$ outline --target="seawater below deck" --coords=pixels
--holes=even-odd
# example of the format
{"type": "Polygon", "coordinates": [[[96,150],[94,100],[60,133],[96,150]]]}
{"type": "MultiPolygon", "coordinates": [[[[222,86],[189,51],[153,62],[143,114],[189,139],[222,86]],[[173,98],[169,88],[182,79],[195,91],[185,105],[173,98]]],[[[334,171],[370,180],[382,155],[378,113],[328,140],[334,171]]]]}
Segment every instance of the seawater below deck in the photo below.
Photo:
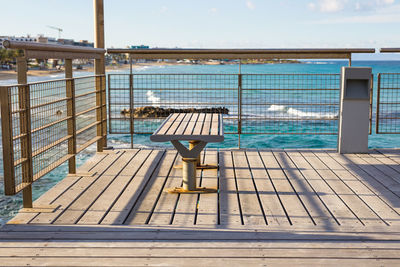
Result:
{"type": "Polygon", "coordinates": [[[36,205],[57,205],[59,209],[50,213],[20,213],[0,230],[1,263],[8,265],[38,264],[93,265],[150,265],[155,264],[184,265],[195,260],[194,265],[257,264],[279,263],[284,264],[353,264],[361,265],[400,264],[400,149],[371,150],[369,154],[338,155],[334,150],[222,150],[206,149],[202,157],[204,164],[219,164],[219,170],[207,169],[196,172],[198,186],[217,187],[220,191],[215,194],[169,194],[164,191],[168,188],[181,186],[182,180],[181,169],[173,167],[182,161],[175,150],[155,149],[133,149],[129,150],[114,150],[98,153],[79,169],[77,175],[69,175],[35,202],[36,205]]]}

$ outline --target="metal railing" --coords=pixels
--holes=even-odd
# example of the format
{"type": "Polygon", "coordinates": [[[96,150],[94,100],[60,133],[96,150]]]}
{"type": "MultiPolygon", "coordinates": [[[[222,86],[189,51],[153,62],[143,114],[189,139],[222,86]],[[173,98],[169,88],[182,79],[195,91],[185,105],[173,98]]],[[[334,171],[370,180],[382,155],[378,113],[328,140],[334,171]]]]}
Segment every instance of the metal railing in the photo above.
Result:
{"type": "Polygon", "coordinates": [[[380,73],[378,76],[377,106],[376,115],[376,134],[400,134],[400,73],[380,73]]]}
{"type": "Polygon", "coordinates": [[[107,134],[102,129],[102,125],[105,120],[102,110],[106,103],[101,98],[105,91],[105,75],[100,75],[83,77],[0,87],[4,169],[5,195],[13,195],[27,187],[44,175],[69,160],[69,172],[74,174],[76,170],[75,161],[75,155],[102,138],[107,134]]]}
{"type": "Polygon", "coordinates": [[[109,99],[109,130],[111,134],[149,134],[153,132],[170,112],[219,112],[224,113],[224,132],[228,134],[337,134],[340,93],[340,74],[334,74],[109,74],[108,85],[109,99]]]}

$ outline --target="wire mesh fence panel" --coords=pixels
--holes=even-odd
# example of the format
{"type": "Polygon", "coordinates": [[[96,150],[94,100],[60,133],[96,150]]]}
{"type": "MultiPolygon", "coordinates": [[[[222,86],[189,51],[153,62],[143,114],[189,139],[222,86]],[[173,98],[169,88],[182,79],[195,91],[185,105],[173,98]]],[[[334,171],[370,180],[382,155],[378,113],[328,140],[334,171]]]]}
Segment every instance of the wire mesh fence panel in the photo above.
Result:
{"type": "Polygon", "coordinates": [[[376,128],[376,132],[380,134],[400,134],[400,73],[380,73],[378,76],[378,88],[377,111],[376,128]]]}
{"type": "Polygon", "coordinates": [[[27,111],[27,107],[28,103],[25,97],[30,90],[27,86],[20,85],[18,86],[5,87],[1,88],[2,133],[3,145],[3,153],[8,156],[3,157],[5,194],[12,195],[26,187],[29,183],[29,162],[27,159],[26,151],[28,135],[27,134],[27,125],[26,121],[28,116],[27,111]]]}
{"type": "Polygon", "coordinates": [[[340,94],[340,74],[244,74],[242,77],[241,106],[242,134],[337,134],[340,94]]]}
{"type": "Polygon", "coordinates": [[[109,87],[110,133],[153,133],[161,123],[169,114],[174,113],[203,112],[206,113],[213,112],[225,114],[225,133],[237,133],[238,113],[238,79],[237,75],[224,74],[133,74],[130,80],[129,75],[110,75],[109,87]]]}
{"type": "Polygon", "coordinates": [[[130,123],[131,121],[128,115],[124,115],[128,112],[129,113],[131,103],[130,90],[130,74],[109,74],[108,78],[109,91],[108,89],[109,111],[109,133],[131,133],[130,123]]]}
{"type": "Polygon", "coordinates": [[[86,146],[91,144],[95,142],[97,134],[96,129],[98,124],[97,119],[97,110],[99,107],[96,102],[96,82],[98,82],[95,77],[92,76],[88,77],[83,77],[74,79],[75,93],[75,108],[76,122],[75,120],[77,134],[76,139],[77,146],[79,151],[82,146],[86,146]]]}
{"type": "Polygon", "coordinates": [[[30,84],[31,112],[31,122],[32,154],[33,158],[32,160],[34,180],[38,179],[41,175],[54,167],[60,159],[67,156],[66,144],[68,140],[67,129],[67,114],[66,80],[53,81],[30,84]]]}
{"type": "Polygon", "coordinates": [[[101,123],[97,112],[100,107],[97,97],[99,94],[97,88],[101,88],[101,80],[96,76],[75,79],[66,79],[34,83],[0,88],[4,168],[5,178],[5,191],[6,195],[12,195],[20,191],[33,182],[71,158],[75,156],[76,152],[74,138],[78,139],[78,145],[82,145],[78,152],[99,139],[96,126],[101,123]]]}

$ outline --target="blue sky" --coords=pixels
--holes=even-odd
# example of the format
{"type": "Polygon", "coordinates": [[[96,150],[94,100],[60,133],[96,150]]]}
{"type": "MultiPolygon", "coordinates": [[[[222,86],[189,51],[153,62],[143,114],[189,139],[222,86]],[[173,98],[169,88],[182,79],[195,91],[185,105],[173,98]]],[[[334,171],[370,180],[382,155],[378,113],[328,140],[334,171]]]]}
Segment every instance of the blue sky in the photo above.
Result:
{"type": "MultiPolygon", "coordinates": [[[[349,47],[400,47],[400,0],[250,0],[133,0],[105,0],[106,47],[124,47],[131,44],[146,44],[153,47],[222,48],[295,48],[330,47],[334,48],[349,47]]],[[[14,0],[10,1],[0,0],[2,8],[0,30],[0,35],[32,35],[43,34],[56,37],[58,31],[50,29],[45,25],[53,25],[64,29],[61,37],[68,38],[93,40],[93,9],[91,0],[14,0]]]]}

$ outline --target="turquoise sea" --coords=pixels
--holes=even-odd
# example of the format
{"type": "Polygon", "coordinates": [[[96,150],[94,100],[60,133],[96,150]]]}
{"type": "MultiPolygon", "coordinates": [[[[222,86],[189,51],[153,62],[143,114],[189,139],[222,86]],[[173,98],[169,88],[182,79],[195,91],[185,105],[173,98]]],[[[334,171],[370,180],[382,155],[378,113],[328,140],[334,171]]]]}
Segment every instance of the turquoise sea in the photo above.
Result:
{"type": "MultiPolygon", "coordinates": [[[[251,148],[335,148],[337,144],[337,135],[242,135],[241,140],[241,146],[251,148]]],[[[347,61],[304,61],[304,64],[267,64],[241,65],[241,74],[339,74],[342,66],[348,66],[347,61]]],[[[236,74],[240,71],[238,65],[161,65],[159,66],[141,66],[133,69],[135,73],[174,73],[227,74],[236,74]]],[[[376,102],[377,73],[400,73],[400,61],[353,61],[353,66],[371,67],[374,74],[374,99],[373,110],[375,110],[376,102]]],[[[0,183],[0,225],[6,222],[15,215],[21,206],[21,196],[6,197],[3,192],[2,175],[1,173],[0,183]]],[[[52,187],[66,175],[68,167],[64,164],[35,183],[33,189],[35,199],[52,187]]],[[[373,148],[392,147],[400,147],[400,135],[376,135],[374,129],[369,138],[369,147],[373,148]]],[[[130,135],[120,135],[109,135],[109,145],[116,147],[130,147],[130,135]]],[[[134,147],[150,147],[156,145],[150,142],[148,135],[134,135],[134,147]]],[[[223,144],[210,145],[210,147],[237,147],[238,142],[237,135],[226,135],[226,140],[223,144]]],[[[79,155],[77,161],[80,166],[96,151],[94,146],[79,155]]],[[[30,79],[30,81],[37,81],[64,78],[62,75],[53,75],[50,77],[35,77],[30,79]]],[[[16,82],[11,80],[6,81],[2,80],[0,85],[10,84],[16,82]]],[[[128,70],[107,72],[108,74],[119,73],[128,73],[128,70]]],[[[75,76],[82,76],[91,74],[80,72],[75,76]]],[[[161,146],[167,146],[170,144],[161,144],[161,146]]],[[[1,162],[1,171],[2,173],[2,160],[1,162]]]]}

